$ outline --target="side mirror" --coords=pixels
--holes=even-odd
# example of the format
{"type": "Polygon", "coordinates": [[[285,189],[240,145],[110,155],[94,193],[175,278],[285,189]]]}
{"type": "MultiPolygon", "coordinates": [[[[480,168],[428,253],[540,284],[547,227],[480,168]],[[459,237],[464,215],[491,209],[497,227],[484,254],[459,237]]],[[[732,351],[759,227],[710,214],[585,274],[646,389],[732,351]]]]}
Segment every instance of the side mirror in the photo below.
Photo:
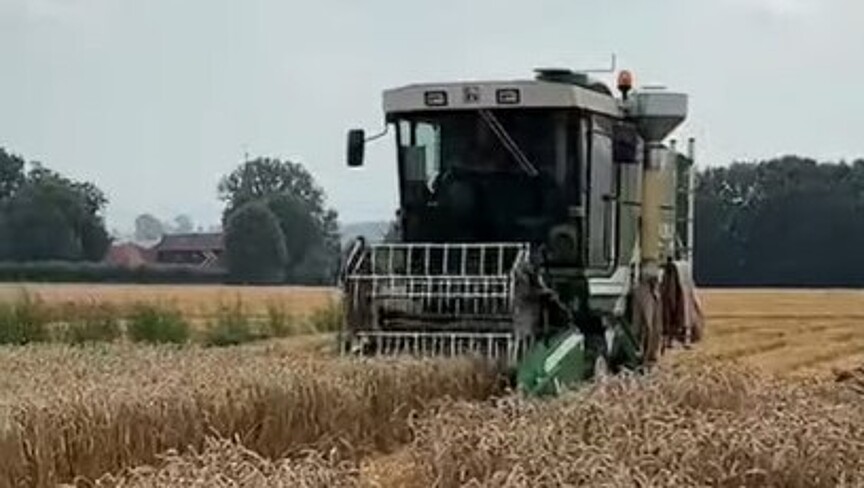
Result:
{"type": "Polygon", "coordinates": [[[353,129],[348,132],[347,145],[347,163],[349,167],[359,167],[363,165],[365,148],[365,132],[361,129],[353,129]]]}

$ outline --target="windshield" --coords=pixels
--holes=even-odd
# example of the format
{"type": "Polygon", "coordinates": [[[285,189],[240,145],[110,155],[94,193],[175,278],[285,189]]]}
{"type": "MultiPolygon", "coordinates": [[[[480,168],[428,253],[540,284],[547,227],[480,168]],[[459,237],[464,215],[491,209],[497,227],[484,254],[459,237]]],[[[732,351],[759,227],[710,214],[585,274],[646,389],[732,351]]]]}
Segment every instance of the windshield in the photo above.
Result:
{"type": "Polygon", "coordinates": [[[572,160],[576,153],[568,149],[570,121],[565,110],[521,110],[454,111],[407,115],[397,119],[402,207],[408,221],[407,238],[414,240],[496,240],[501,241],[541,239],[548,226],[562,219],[566,209],[564,183],[571,174],[572,160]]]}
{"type": "Polygon", "coordinates": [[[436,113],[427,115],[417,115],[399,120],[400,158],[403,164],[404,178],[410,181],[423,180],[431,191],[435,191],[435,182],[441,174],[448,171],[459,172],[513,174],[535,177],[540,173],[553,174],[556,166],[556,125],[560,117],[558,113],[547,110],[521,111],[483,111],[436,113]]]}
{"type": "Polygon", "coordinates": [[[409,242],[546,242],[552,230],[564,226],[575,234],[588,265],[603,270],[614,255],[618,178],[613,159],[613,120],[607,117],[566,109],[520,109],[507,110],[440,111],[390,116],[397,126],[399,150],[400,218],[402,238],[409,242]]]}

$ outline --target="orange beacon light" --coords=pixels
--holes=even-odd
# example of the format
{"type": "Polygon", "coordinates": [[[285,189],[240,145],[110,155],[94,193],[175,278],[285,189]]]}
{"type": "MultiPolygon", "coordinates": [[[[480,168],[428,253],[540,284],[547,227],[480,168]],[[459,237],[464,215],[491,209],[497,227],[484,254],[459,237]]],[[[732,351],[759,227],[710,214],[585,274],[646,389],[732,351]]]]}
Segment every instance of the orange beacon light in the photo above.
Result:
{"type": "Polygon", "coordinates": [[[631,72],[627,70],[624,70],[619,73],[617,83],[619,91],[621,91],[623,98],[626,100],[630,91],[632,90],[633,84],[633,76],[631,72]]]}

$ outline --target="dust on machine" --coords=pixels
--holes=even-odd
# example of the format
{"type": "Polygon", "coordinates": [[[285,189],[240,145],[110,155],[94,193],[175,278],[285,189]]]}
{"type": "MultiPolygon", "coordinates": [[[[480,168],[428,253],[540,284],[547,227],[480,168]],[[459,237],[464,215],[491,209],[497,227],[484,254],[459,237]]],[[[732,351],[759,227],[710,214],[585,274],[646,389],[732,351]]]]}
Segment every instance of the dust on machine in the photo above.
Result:
{"type": "MultiPolygon", "coordinates": [[[[690,138],[686,155],[679,153],[670,135],[687,118],[688,96],[661,88],[633,88],[633,76],[625,70],[618,75],[617,92],[585,73],[545,68],[529,80],[417,84],[384,91],[383,106],[388,130],[394,131],[400,204],[393,238],[375,245],[358,238],[345,252],[340,279],[346,313],[338,341],[343,354],[445,356],[476,355],[497,362],[522,392],[531,395],[553,395],[603,374],[649,369],[673,342],[689,344],[701,338],[702,318],[695,298],[692,271],[694,235],[694,142],[690,138]]],[[[348,132],[348,166],[355,168],[363,166],[365,144],[372,140],[360,129],[348,132]]]]}

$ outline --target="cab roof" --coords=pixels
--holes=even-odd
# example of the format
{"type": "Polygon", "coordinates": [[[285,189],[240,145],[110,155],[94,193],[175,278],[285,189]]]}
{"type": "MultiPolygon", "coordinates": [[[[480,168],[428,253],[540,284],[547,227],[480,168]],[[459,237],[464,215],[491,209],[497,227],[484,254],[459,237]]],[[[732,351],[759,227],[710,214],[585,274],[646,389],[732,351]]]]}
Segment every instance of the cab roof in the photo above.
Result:
{"type": "Polygon", "coordinates": [[[612,96],[584,86],[568,83],[533,80],[518,80],[514,81],[471,81],[443,83],[414,84],[384,91],[383,108],[388,115],[402,113],[457,110],[541,108],[577,108],[618,118],[623,116],[621,102],[612,96]]]}

